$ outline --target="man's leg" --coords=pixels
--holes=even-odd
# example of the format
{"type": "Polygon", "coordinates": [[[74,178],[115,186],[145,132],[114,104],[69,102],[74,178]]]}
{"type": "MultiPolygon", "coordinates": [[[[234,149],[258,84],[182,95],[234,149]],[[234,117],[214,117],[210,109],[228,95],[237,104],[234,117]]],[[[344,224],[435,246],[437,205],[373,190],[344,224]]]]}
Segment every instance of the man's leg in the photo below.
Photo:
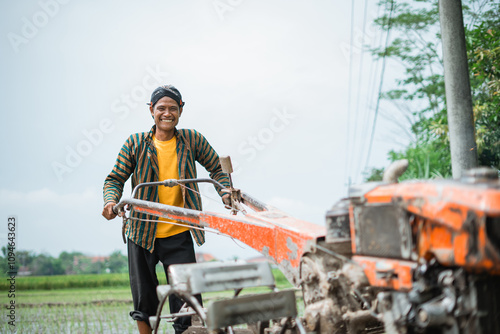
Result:
{"type": "Polygon", "coordinates": [[[128,240],[128,251],[129,273],[130,282],[134,306],[134,311],[130,312],[130,316],[137,321],[138,328],[140,333],[151,333],[151,328],[149,322],[149,317],[156,314],[158,303],[159,303],[156,292],[156,288],[158,285],[158,281],[155,270],[155,267],[158,262],[158,258],[155,252],[151,253],[145,249],[128,240]]]}
{"type": "MultiPolygon", "coordinates": [[[[155,245],[159,247],[154,249],[158,251],[158,256],[163,265],[168,280],[167,270],[169,265],[174,264],[192,263],[196,262],[193,242],[190,231],[186,231],[179,234],[158,240],[163,240],[161,244],[155,245]]],[[[182,317],[176,320],[173,325],[176,333],[181,333],[187,329],[191,324],[191,316],[186,317],[182,317]]],[[[174,295],[169,296],[169,304],[170,312],[174,313],[178,312],[184,303],[182,300],[174,295]]],[[[196,296],[201,305],[202,303],[201,294],[196,296]]]]}
{"type": "Polygon", "coordinates": [[[138,321],[140,320],[136,321],[138,326],[139,334],[150,334],[152,333],[152,329],[149,324],[144,321],[138,321]]]}

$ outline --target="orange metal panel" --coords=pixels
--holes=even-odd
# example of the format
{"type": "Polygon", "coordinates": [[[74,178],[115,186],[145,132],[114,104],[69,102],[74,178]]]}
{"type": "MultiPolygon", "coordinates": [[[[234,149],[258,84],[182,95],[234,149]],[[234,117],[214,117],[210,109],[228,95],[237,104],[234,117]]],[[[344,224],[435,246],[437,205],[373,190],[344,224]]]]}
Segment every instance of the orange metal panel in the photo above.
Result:
{"type": "Polygon", "coordinates": [[[412,279],[413,271],[417,266],[417,262],[408,261],[385,259],[363,256],[353,256],[352,260],[362,267],[370,283],[369,285],[384,288],[391,288],[397,290],[402,290],[409,291],[412,287],[412,279]]]}
{"type": "Polygon", "coordinates": [[[164,217],[199,226],[212,228],[243,242],[276,262],[291,282],[297,285],[299,281],[299,273],[300,259],[305,251],[307,243],[315,240],[326,235],[326,227],[293,218],[278,210],[274,209],[257,212],[243,216],[239,216],[207,212],[203,212],[139,200],[131,199],[121,201],[122,205],[132,205],[135,211],[160,217],[164,217]]]}
{"type": "Polygon", "coordinates": [[[371,204],[386,203],[393,203],[416,215],[418,224],[417,245],[418,256],[428,260],[434,256],[441,264],[449,266],[464,266],[468,271],[500,273],[500,254],[498,248],[492,245],[486,235],[485,216],[495,217],[500,215],[500,189],[491,186],[461,183],[454,181],[446,181],[428,182],[412,181],[398,184],[384,185],[365,193],[366,202],[371,204]]]}
{"type": "Polygon", "coordinates": [[[378,187],[364,195],[368,203],[386,203],[400,201],[413,212],[426,217],[434,217],[439,219],[439,214],[452,208],[466,208],[473,211],[486,213],[487,215],[496,216],[500,215],[500,189],[490,188],[485,186],[465,184],[453,181],[441,181],[431,182],[412,181],[378,187]]]}
{"type": "Polygon", "coordinates": [[[275,227],[267,224],[255,224],[249,221],[235,221],[236,216],[226,217],[215,216],[206,212],[200,215],[200,221],[206,223],[206,226],[213,228],[238,240],[239,240],[260,252],[266,252],[265,248],[268,246],[267,255],[272,258],[276,258],[276,250],[274,246],[275,242],[275,227]]]}

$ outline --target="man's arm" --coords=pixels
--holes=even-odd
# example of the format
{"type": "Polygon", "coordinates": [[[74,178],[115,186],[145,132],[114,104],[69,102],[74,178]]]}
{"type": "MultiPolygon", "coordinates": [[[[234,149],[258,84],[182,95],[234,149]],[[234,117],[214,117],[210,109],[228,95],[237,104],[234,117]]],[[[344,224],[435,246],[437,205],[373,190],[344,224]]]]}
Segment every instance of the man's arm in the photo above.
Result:
{"type": "Polygon", "coordinates": [[[106,177],[103,188],[104,208],[102,214],[108,220],[115,218],[116,214],[112,210],[113,206],[118,203],[122,195],[124,185],[132,173],[135,167],[135,160],[133,155],[132,144],[133,143],[132,136],[130,136],[122,147],[119,153],[114,166],[110,174],[106,177]]]}
{"type": "MultiPolygon", "coordinates": [[[[195,140],[196,154],[195,158],[209,173],[210,178],[215,180],[222,184],[227,188],[230,187],[228,175],[222,172],[218,154],[216,152],[208,142],[204,136],[198,132],[194,130],[195,140]]],[[[224,193],[218,188],[217,191],[221,197],[225,198],[228,193],[224,193]]]]}

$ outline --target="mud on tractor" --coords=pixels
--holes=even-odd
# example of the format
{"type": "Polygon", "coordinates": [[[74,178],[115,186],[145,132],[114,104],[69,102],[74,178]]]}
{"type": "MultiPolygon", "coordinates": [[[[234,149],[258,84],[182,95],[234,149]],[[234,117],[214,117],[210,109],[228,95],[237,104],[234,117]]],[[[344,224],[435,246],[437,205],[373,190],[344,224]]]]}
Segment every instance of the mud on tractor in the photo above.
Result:
{"type": "MultiPolygon", "coordinates": [[[[155,217],[163,217],[189,224],[194,228],[212,229],[241,241],[264,255],[278,266],[292,284],[303,291],[304,310],[298,315],[294,290],[276,291],[272,274],[268,264],[242,263],[210,263],[175,265],[169,267],[169,285],[159,286],[157,291],[160,302],[157,315],[149,319],[154,331],[158,332],[163,319],[167,321],[182,315],[197,315],[203,326],[189,328],[194,333],[210,332],[291,333],[416,333],[479,334],[500,333],[500,183],[497,170],[482,168],[472,170],[460,180],[405,181],[398,184],[397,180],[405,168],[406,161],[400,161],[388,168],[382,182],[368,183],[351,187],[348,197],[339,201],[327,212],[325,227],[296,219],[277,209],[263,203],[234,187],[225,190],[231,195],[231,214],[198,211],[135,199],[134,194],[140,187],[188,185],[198,182],[211,182],[217,187],[224,187],[211,179],[168,180],[137,185],[130,199],[124,199],[116,206],[117,210],[131,209],[155,217]],[[235,290],[234,298],[214,302],[205,310],[192,295],[210,291],[235,290]],[[180,314],[162,315],[164,301],[171,293],[180,296],[186,303],[180,314]],[[269,286],[270,293],[239,296],[240,290],[253,286],[269,286]],[[232,329],[237,324],[250,324],[249,329],[232,329]]],[[[232,170],[229,158],[220,157],[224,172],[231,174],[232,170]]]]}

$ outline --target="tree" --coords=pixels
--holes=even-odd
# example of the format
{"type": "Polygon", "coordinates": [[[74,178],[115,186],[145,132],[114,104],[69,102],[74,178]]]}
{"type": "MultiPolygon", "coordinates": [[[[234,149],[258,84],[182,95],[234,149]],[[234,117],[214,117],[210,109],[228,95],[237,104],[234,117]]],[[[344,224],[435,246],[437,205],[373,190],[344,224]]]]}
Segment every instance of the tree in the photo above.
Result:
{"type": "Polygon", "coordinates": [[[7,253],[7,248],[6,246],[2,246],[1,250],[3,256],[0,256],[0,272],[2,276],[5,276],[10,270],[8,262],[7,253]]]}
{"type": "Polygon", "coordinates": [[[110,272],[111,273],[124,273],[128,272],[128,259],[118,251],[113,252],[108,258],[104,257],[93,258],[85,255],[80,252],[68,252],[64,251],[56,258],[44,253],[40,254],[35,254],[34,252],[21,250],[15,252],[15,269],[11,270],[8,261],[8,251],[6,246],[2,247],[2,256],[0,256],[0,275],[4,276],[9,272],[17,272],[22,266],[34,276],[47,275],[60,275],[64,274],[68,275],[77,274],[98,274],[110,272]]]}
{"type": "Polygon", "coordinates": [[[109,272],[112,273],[123,273],[128,272],[128,261],[127,256],[122,255],[120,251],[114,251],[110,256],[107,262],[107,268],[109,268],[109,272]]]}
{"type": "Polygon", "coordinates": [[[494,167],[500,170],[500,54],[500,10],[497,10],[497,16],[490,18],[488,14],[485,16],[485,20],[478,26],[473,29],[468,30],[467,39],[469,54],[469,65],[471,72],[471,82],[474,88],[473,93],[474,106],[473,107],[476,126],[476,139],[478,147],[479,159],[480,164],[494,167]]]}
{"type": "MultiPolygon", "coordinates": [[[[401,100],[406,107],[398,109],[402,112],[409,110],[410,115],[404,115],[413,121],[411,129],[414,139],[405,150],[389,152],[390,161],[405,158],[410,162],[409,170],[403,178],[412,178],[447,177],[451,175],[451,163],[449,149],[448,129],[440,38],[438,0],[424,1],[420,0],[406,1],[382,0],[378,5],[386,8],[385,13],[374,21],[383,30],[391,29],[392,41],[387,46],[372,50],[376,57],[387,57],[396,61],[404,67],[404,77],[396,82],[399,87],[385,92],[381,97],[395,102],[401,100]]],[[[464,2],[464,18],[466,22],[466,35],[471,82],[471,87],[474,106],[475,126],[479,162],[483,165],[499,168],[500,155],[499,104],[499,70],[500,5],[499,1],[472,0],[464,2]]],[[[373,180],[378,178],[375,172],[381,171],[373,168],[367,179],[373,180]]]]}
{"type": "Polygon", "coordinates": [[[61,261],[53,258],[49,255],[45,254],[39,254],[34,260],[31,268],[32,274],[36,276],[41,275],[60,275],[64,274],[64,270],[61,261]]]}
{"type": "Polygon", "coordinates": [[[59,258],[64,269],[65,274],[71,275],[72,274],[77,274],[82,273],[82,271],[80,267],[80,263],[79,259],[83,258],[85,256],[80,252],[72,252],[70,253],[64,251],[60,253],[59,258]]]}

